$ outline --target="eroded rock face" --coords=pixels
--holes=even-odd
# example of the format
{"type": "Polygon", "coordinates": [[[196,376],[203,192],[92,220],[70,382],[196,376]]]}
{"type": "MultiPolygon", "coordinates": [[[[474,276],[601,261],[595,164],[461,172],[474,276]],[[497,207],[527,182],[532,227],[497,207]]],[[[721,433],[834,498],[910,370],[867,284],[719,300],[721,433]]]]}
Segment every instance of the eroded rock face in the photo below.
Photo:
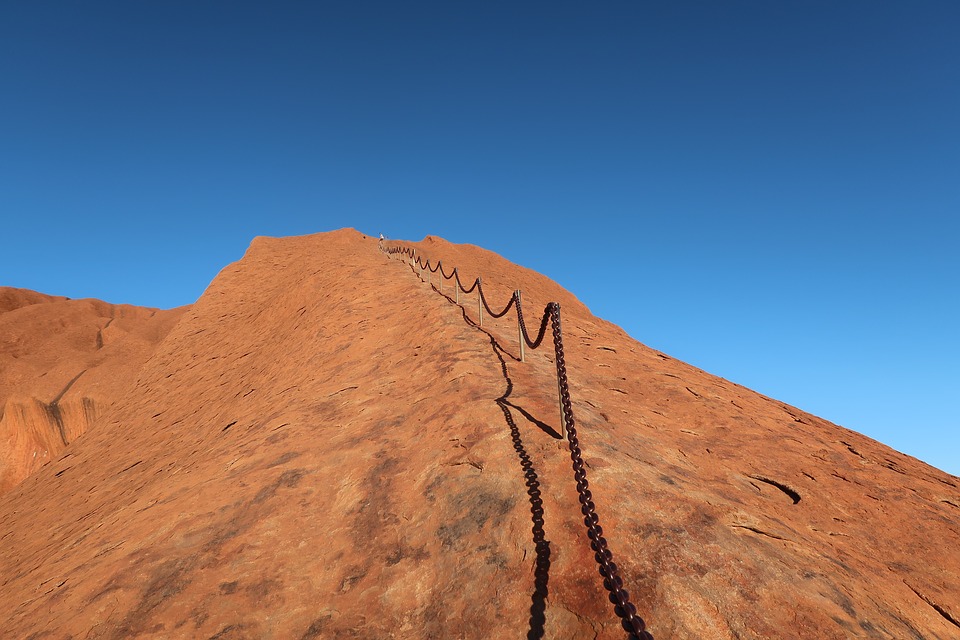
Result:
{"type": "Polygon", "coordinates": [[[56,458],[66,446],[89,428],[104,410],[131,387],[136,373],[182,313],[182,309],[164,311],[124,305],[114,305],[95,300],[75,300],[0,286],[0,494],[7,491],[41,466],[56,458]]]}
{"type": "MultiPolygon", "coordinates": [[[[476,326],[476,297],[460,295],[461,306],[419,281],[410,268],[378,252],[376,240],[348,230],[299,238],[256,239],[242,261],[226,267],[145,363],[132,388],[90,431],[0,500],[0,616],[12,637],[388,638],[623,638],[597,574],[580,516],[568,452],[555,433],[559,430],[553,353],[543,348],[517,362],[516,326],[510,317],[476,326]]],[[[960,592],[959,480],[857,434],[652,351],[600,319],[551,281],[478,248],[428,238],[418,246],[470,282],[482,272],[485,292],[500,307],[520,287],[530,326],[548,300],[560,300],[575,411],[591,485],[606,535],[634,601],[656,638],[960,638],[956,594],[960,592]]]]}

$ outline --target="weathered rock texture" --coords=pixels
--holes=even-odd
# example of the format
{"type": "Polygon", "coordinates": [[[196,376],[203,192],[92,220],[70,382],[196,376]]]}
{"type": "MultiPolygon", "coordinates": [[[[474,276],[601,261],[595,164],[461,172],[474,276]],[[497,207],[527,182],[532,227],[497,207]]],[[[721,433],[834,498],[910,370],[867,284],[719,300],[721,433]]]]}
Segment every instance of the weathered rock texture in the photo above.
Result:
{"type": "MultiPolygon", "coordinates": [[[[462,309],[419,280],[409,267],[378,252],[376,240],[347,230],[307,237],[255,240],[243,260],[224,269],[150,357],[131,388],[91,430],[0,500],[0,614],[10,638],[623,638],[598,576],[581,522],[568,451],[559,439],[552,352],[542,348],[517,362],[516,324],[507,318],[475,326],[476,297],[461,295],[462,309]]],[[[960,481],[869,439],[650,350],[599,318],[553,282],[478,248],[430,238],[417,244],[423,253],[457,267],[466,283],[479,274],[494,305],[521,287],[530,325],[548,300],[561,302],[575,413],[601,522],[634,600],[656,638],[960,638],[960,481]]]]}
{"type": "Polygon", "coordinates": [[[182,309],[162,311],[126,305],[114,305],[91,299],[73,300],[15,288],[0,287],[0,494],[7,491],[36,469],[54,459],[127,389],[149,355],[181,315],[182,309]]]}

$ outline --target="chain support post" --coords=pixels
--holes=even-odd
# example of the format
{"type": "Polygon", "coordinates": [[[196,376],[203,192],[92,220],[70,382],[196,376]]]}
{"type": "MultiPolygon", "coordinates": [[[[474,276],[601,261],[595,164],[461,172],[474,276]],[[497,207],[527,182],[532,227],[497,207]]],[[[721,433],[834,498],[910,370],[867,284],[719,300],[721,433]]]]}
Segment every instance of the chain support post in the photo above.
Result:
{"type": "Polygon", "coordinates": [[[458,275],[457,268],[454,268],[453,273],[454,278],[453,280],[455,292],[455,296],[456,302],[459,306],[460,301],[459,299],[460,291],[458,275]]]}
{"type": "Polygon", "coordinates": [[[483,316],[482,293],[482,282],[480,277],[478,277],[476,283],[477,281],[478,305],[478,310],[479,326],[482,327],[483,325],[483,316]]]}
{"type": "Polygon", "coordinates": [[[520,323],[521,295],[522,297],[521,290],[517,289],[515,292],[518,320],[518,337],[520,357],[520,362],[525,362],[525,339],[522,326],[520,323]]]}

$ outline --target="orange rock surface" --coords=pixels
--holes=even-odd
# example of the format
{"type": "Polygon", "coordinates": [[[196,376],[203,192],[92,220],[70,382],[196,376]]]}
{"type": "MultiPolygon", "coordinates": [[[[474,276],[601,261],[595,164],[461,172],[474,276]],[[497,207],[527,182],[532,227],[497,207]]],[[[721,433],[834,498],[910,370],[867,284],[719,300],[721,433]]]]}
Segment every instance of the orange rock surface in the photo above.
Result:
{"type": "MultiPolygon", "coordinates": [[[[242,260],[225,268],[153,352],[125,392],[88,432],[0,499],[0,619],[11,638],[623,638],[602,586],[582,524],[568,451],[559,432],[553,352],[544,346],[519,363],[515,315],[477,325],[476,296],[461,294],[458,307],[450,283],[427,285],[409,266],[378,251],[377,241],[350,229],[307,237],[255,240],[242,260]]],[[[502,306],[519,287],[532,331],[546,302],[560,301],[574,411],[601,522],[632,599],[655,638],[960,638],[960,480],[864,437],[651,350],[591,313],[556,283],[481,249],[430,238],[411,246],[458,272],[468,286],[478,274],[493,306],[502,306]]]]}
{"type": "Polygon", "coordinates": [[[126,389],[153,350],[181,315],[182,309],[164,311],[125,305],[114,305],[91,299],[75,300],[0,286],[0,494],[7,491],[36,469],[59,456],[66,446],[85,431],[126,389]]]}

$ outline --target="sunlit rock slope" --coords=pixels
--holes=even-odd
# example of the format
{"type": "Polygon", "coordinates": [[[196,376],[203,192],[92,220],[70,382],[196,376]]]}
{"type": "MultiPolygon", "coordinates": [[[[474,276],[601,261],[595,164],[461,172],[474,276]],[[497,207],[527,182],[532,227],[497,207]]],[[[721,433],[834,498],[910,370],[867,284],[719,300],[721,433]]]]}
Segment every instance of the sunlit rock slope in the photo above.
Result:
{"type": "MultiPolygon", "coordinates": [[[[544,347],[519,362],[513,315],[477,326],[476,298],[426,284],[407,266],[377,251],[377,241],[350,229],[307,237],[255,240],[242,260],[225,268],[154,351],[124,394],[94,427],[0,499],[0,619],[11,638],[622,638],[585,537],[567,449],[559,439],[553,354],[544,347]]],[[[502,304],[520,287],[530,326],[548,300],[560,301],[574,406],[591,485],[604,530],[634,601],[656,639],[877,638],[960,638],[960,490],[957,479],[867,438],[650,350],[589,311],[554,282],[481,249],[430,238],[414,245],[470,282],[480,273],[492,304],[502,304]]]]}

